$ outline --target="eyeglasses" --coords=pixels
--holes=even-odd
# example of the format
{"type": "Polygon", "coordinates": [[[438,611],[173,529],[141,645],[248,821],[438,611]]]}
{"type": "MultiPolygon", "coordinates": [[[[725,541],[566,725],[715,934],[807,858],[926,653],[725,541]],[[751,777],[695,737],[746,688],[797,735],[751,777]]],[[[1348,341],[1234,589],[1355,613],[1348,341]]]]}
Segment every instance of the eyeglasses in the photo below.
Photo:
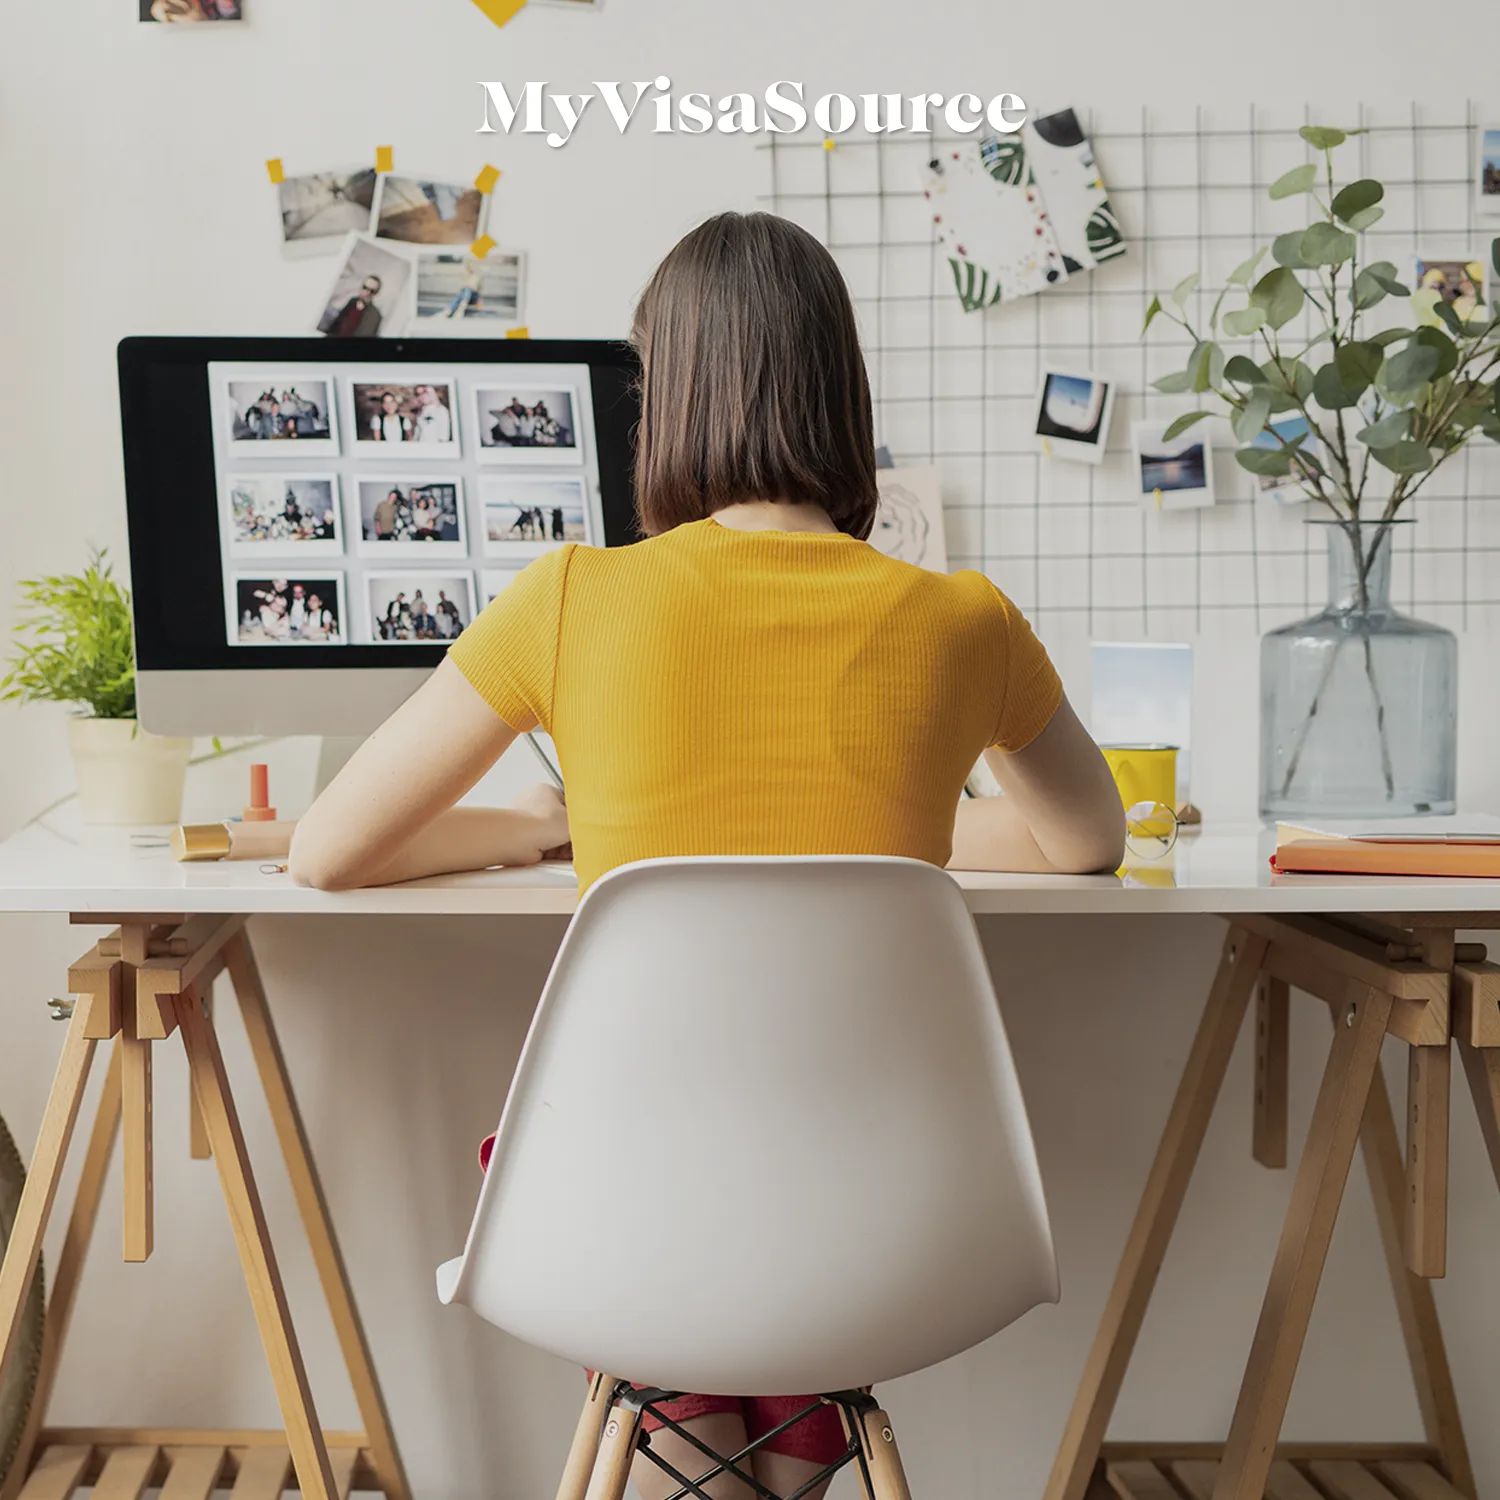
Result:
{"type": "Polygon", "coordinates": [[[1126,850],[1136,858],[1149,861],[1163,858],[1174,848],[1179,832],[1179,821],[1173,809],[1157,801],[1141,801],[1126,809],[1126,850]]]}

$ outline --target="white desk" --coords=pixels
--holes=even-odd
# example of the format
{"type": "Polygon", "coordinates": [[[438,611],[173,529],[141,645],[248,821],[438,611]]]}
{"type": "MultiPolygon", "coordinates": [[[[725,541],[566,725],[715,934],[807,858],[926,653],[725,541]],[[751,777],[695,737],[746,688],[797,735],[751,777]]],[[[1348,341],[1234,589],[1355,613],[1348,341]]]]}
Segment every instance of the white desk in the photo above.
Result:
{"type": "MultiPolygon", "coordinates": [[[[299,888],[284,874],[263,873],[260,861],[176,864],[164,847],[140,848],[119,830],[58,830],[36,824],[0,844],[0,911],[81,913],[228,912],[243,914],[492,915],[570,914],[578,902],[571,868],[557,865],[438,877],[391,887],[332,894],[299,888]]],[[[1168,857],[1116,876],[1060,877],[954,872],[975,914],[1282,913],[1364,913],[1487,912],[1500,908],[1500,882],[1327,876],[1274,876],[1268,865],[1272,835],[1255,827],[1185,834],[1168,857]]]]}
{"type": "MultiPolygon", "coordinates": [[[[1449,1062],[1456,1043],[1500,1179],[1500,969],[1455,945],[1455,929],[1500,926],[1500,881],[1273,876],[1269,832],[1243,827],[1184,835],[1169,857],[1113,876],[1045,877],[959,872],[955,877],[975,915],[1219,914],[1230,931],[1048,1485],[1046,1500],[1083,1500],[1103,1483],[1122,1500],[1171,1492],[1164,1468],[1191,1494],[1242,1500],[1297,1490],[1273,1459],[1328,1460],[1328,1446],[1275,1447],[1355,1143],[1363,1145],[1426,1434],[1422,1445],[1339,1445],[1337,1492],[1368,1493],[1393,1458],[1409,1466],[1397,1490],[1435,1500],[1472,1496],[1472,1474],[1427,1276],[1443,1274],[1449,1062]],[[1254,1154],[1266,1166],[1286,1165],[1287,1007],[1291,986],[1327,1001],[1337,1025],[1228,1441],[1219,1445],[1105,1444],[1105,1433],[1235,1042],[1254,1000],[1257,1067],[1254,1154]],[[1409,1137],[1403,1150],[1377,1060],[1388,1035],[1410,1047],[1409,1137]]],[[[72,968],[67,986],[79,999],[0,1281],[0,1334],[13,1327],[57,1183],[94,1042],[112,1041],[111,1078],[86,1157],[68,1242],[86,1243],[118,1122],[124,1119],[127,1259],[151,1253],[150,1048],[179,1030],[188,1053],[200,1116],[197,1150],[217,1161],[282,1408],[285,1432],[160,1431],[148,1442],[207,1466],[292,1460],[304,1496],[337,1500],[350,1478],[395,1500],[411,1497],[243,925],[253,914],[567,916],[578,903],[569,866],[489,871],[347,893],[312,892],[254,862],[184,865],[120,832],[32,826],[0,845],[0,911],[63,914],[121,925],[72,968]],[[316,1418],[205,997],[221,969],[232,979],[364,1421],[359,1433],[324,1433],[316,1418]]],[[[43,1479],[51,1496],[98,1479],[103,1467],[142,1462],[140,1430],[91,1429],[82,1451],[76,1431],[41,1427],[63,1333],[56,1328],[17,1469],[43,1479]]],[[[55,1276],[52,1302],[65,1326],[77,1263],[55,1276]]]]}

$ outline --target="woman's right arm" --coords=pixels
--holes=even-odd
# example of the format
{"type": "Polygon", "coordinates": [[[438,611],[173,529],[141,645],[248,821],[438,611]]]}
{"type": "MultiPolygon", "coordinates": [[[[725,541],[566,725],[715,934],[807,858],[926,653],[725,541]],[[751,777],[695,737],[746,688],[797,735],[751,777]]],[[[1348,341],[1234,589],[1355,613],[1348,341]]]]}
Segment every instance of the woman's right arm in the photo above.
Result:
{"type": "Polygon", "coordinates": [[[1103,756],[1064,696],[1045,727],[1025,747],[1013,752],[989,748],[984,757],[1005,794],[1000,797],[963,799],[957,808],[950,868],[1041,873],[1081,874],[1116,870],[1123,859],[1125,830],[1122,803],[1103,756]]]}

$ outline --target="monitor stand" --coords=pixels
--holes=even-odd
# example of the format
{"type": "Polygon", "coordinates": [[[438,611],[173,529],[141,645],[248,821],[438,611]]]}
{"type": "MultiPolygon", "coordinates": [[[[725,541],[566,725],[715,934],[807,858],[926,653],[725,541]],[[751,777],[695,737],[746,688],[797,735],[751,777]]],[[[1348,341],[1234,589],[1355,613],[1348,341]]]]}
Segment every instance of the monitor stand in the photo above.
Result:
{"type": "Polygon", "coordinates": [[[319,741],[319,749],[315,773],[314,796],[321,794],[364,741],[365,736],[322,736],[319,741]]]}

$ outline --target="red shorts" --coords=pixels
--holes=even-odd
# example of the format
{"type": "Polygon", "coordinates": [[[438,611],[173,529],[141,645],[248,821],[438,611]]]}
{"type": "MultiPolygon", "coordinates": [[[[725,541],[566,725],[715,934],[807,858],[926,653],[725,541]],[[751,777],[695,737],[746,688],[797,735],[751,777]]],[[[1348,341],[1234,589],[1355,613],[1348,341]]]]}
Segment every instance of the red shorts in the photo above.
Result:
{"type": "MultiPolygon", "coordinates": [[[[675,1399],[658,1403],[660,1411],[677,1423],[712,1414],[732,1414],[742,1416],[749,1441],[753,1441],[815,1403],[817,1396],[738,1397],[685,1394],[675,1399]]],[[[799,1459],[821,1466],[835,1462],[846,1452],[847,1440],[837,1406],[823,1403],[813,1412],[764,1444],[762,1451],[799,1459]]],[[[649,1409],[644,1414],[643,1427],[646,1432],[657,1431],[663,1424],[649,1409]]]]}
{"type": "MultiPolygon", "coordinates": [[[[672,1420],[680,1423],[711,1414],[734,1414],[742,1416],[750,1442],[814,1403],[816,1396],[735,1397],[685,1394],[673,1400],[660,1403],[660,1409],[672,1420]]],[[[818,1409],[763,1445],[764,1451],[823,1465],[836,1461],[846,1451],[847,1441],[837,1407],[821,1403],[818,1409]]],[[[493,1134],[482,1141],[479,1152],[481,1169],[487,1170],[494,1143],[493,1134]]],[[[649,1411],[644,1414],[643,1427],[647,1433],[660,1429],[662,1422],[649,1411]]]]}

